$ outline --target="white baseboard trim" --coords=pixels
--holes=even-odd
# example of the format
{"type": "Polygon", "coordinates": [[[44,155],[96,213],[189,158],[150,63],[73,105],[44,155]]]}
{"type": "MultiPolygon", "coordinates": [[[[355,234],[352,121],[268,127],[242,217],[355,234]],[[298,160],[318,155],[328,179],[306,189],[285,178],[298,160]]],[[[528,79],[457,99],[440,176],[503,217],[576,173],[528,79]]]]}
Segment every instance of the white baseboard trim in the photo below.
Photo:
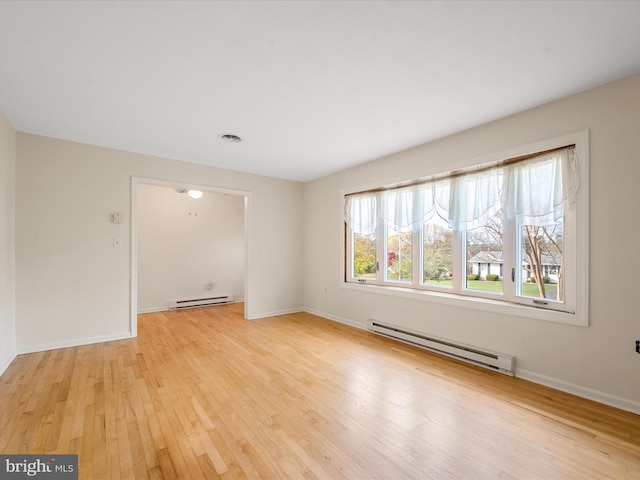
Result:
{"type": "MultiPolygon", "coordinates": [[[[640,415],[640,402],[620,397],[588,388],[575,384],[537,373],[524,369],[516,368],[515,377],[523,379],[581,397],[587,399],[633,413],[640,415]]],[[[347,319],[329,314],[306,307],[304,311],[327,319],[348,325],[356,328],[367,330],[366,325],[347,319]]]]}
{"type": "MultiPolygon", "coordinates": [[[[161,307],[156,307],[140,308],[137,310],[137,314],[153,313],[169,311],[173,311],[176,309],[172,309],[167,306],[163,306],[161,307]]],[[[218,304],[207,305],[190,307],[188,308],[204,308],[212,306],[233,304],[236,303],[243,303],[244,299],[242,298],[237,298],[231,302],[225,302],[218,304]]]]}
{"type": "Polygon", "coordinates": [[[3,374],[15,359],[17,355],[15,354],[13,354],[9,356],[9,357],[4,363],[0,365],[0,376],[3,374]]]}
{"type": "Polygon", "coordinates": [[[157,307],[143,308],[139,308],[137,311],[138,314],[153,313],[165,311],[169,311],[169,308],[165,306],[166,307],[157,307]]]}
{"type": "Polygon", "coordinates": [[[285,309],[276,311],[268,312],[257,313],[245,316],[247,320],[254,320],[281,315],[283,315],[295,313],[299,313],[305,311],[303,307],[295,307],[297,308],[285,309]]]}
{"type": "Polygon", "coordinates": [[[323,312],[312,309],[306,308],[305,307],[304,311],[311,314],[318,316],[340,323],[356,328],[364,330],[367,330],[367,325],[356,322],[352,320],[340,317],[323,312]]]}
{"type": "Polygon", "coordinates": [[[590,400],[640,415],[640,402],[620,397],[554,378],[516,367],[515,377],[523,379],[590,400]]]}
{"type": "Polygon", "coordinates": [[[131,332],[125,332],[121,333],[85,338],[81,339],[65,340],[57,342],[42,344],[22,346],[18,346],[18,354],[25,354],[39,352],[49,350],[73,347],[92,344],[112,341],[132,338],[131,332]]]}

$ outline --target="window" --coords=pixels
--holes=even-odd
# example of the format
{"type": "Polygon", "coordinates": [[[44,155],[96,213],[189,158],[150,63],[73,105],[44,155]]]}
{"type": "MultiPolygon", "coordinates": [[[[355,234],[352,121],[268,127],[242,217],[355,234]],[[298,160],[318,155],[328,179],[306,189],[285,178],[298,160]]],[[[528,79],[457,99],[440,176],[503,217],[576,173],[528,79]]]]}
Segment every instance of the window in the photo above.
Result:
{"type": "Polygon", "coordinates": [[[345,194],[345,284],[363,284],[422,293],[439,292],[454,298],[484,299],[496,304],[530,306],[530,310],[559,312],[566,323],[585,324],[586,314],[578,320],[567,319],[566,315],[575,315],[578,303],[586,306],[586,263],[578,265],[578,252],[586,253],[586,220],[586,193],[580,191],[580,168],[587,166],[586,159],[580,159],[578,153],[586,157],[586,132],[567,143],[468,166],[457,171],[408,181],[402,186],[391,186],[345,194]]]}

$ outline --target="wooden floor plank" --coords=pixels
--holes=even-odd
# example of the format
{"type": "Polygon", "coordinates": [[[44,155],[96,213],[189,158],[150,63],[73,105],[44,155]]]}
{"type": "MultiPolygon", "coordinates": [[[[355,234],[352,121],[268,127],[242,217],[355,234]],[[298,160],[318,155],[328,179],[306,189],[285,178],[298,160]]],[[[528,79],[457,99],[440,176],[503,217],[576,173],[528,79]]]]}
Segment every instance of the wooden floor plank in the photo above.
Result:
{"type": "Polygon", "coordinates": [[[0,379],[0,453],[78,453],[80,479],[274,479],[283,478],[316,479],[538,479],[605,479],[640,478],[640,416],[635,415],[535,384],[473,367],[306,313],[285,315],[245,322],[241,304],[139,315],[138,338],[18,356],[0,379]]]}

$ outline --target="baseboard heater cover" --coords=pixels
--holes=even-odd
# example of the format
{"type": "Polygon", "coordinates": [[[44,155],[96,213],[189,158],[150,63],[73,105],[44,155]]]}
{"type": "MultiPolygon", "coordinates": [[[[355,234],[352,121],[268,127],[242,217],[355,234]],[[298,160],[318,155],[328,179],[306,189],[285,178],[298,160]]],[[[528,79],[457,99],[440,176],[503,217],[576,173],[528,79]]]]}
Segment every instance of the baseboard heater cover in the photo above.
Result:
{"type": "Polygon", "coordinates": [[[368,322],[368,330],[376,334],[412,345],[440,354],[447,356],[508,375],[513,376],[515,367],[515,357],[500,353],[484,351],[468,346],[456,344],[449,341],[428,336],[383,323],[370,319],[368,322]]]}
{"type": "Polygon", "coordinates": [[[175,300],[169,302],[169,309],[178,309],[198,307],[213,305],[224,303],[228,303],[233,302],[233,295],[223,295],[211,297],[191,299],[175,300]]]}

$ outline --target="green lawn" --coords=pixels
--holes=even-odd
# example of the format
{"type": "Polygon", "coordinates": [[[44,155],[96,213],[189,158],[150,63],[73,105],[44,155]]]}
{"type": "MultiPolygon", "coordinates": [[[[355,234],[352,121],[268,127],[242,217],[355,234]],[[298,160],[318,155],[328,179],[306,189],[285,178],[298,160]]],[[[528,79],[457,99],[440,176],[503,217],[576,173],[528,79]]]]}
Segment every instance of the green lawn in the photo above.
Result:
{"type": "MultiPolygon", "coordinates": [[[[467,281],[467,288],[471,290],[476,290],[501,293],[502,291],[502,281],[485,281],[477,280],[475,281],[467,281]]],[[[523,295],[529,297],[539,297],[539,291],[537,285],[533,283],[525,283],[523,286],[523,295]]],[[[451,287],[452,285],[452,280],[442,280],[440,281],[429,281],[428,285],[434,286],[451,287]]],[[[550,284],[546,284],[545,289],[547,293],[554,292],[557,290],[557,285],[550,284]]]]}
{"type": "MultiPolygon", "coordinates": [[[[478,280],[474,281],[467,281],[467,289],[474,290],[501,293],[503,284],[502,281],[487,281],[478,280]]],[[[523,296],[530,297],[539,297],[539,291],[535,283],[525,283],[523,286],[523,296]]],[[[437,281],[430,281],[426,284],[429,286],[452,287],[452,280],[441,280],[437,281]]],[[[546,284],[545,289],[548,294],[557,290],[557,285],[551,284],[546,284]]],[[[375,279],[375,273],[371,274],[364,274],[359,278],[371,278],[375,279]]]]}

